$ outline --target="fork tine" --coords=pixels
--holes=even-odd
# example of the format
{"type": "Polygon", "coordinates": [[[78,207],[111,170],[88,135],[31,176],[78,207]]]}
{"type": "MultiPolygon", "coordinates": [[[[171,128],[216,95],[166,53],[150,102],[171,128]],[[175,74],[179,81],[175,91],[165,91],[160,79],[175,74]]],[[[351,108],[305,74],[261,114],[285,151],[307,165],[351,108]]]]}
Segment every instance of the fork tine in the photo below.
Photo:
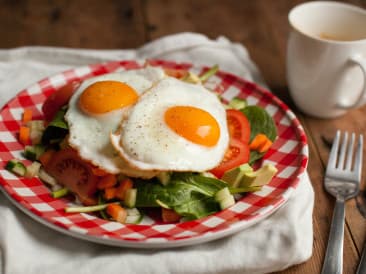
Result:
{"type": "Polygon", "coordinates": [[[348,136],[348,132],[344,132],[343,137],[342,143],[340,147],[340,152],[337,167],[339,169],[343,169],[344,165],[346,149],[347,148],[348,136]]]}
{"type": "Polygon", "coordinates": [[[357,176],[359,182],[361,179],[362,164],[363,140],[363,136],[362,133],[359,137],[356,153],[354,167],[354,172],[357,176]]]}
{"type": "Polygon", "coordinates": [[[330,153],[327,168],[327,172],[329,168],[334,168],[336,165],[338,150],[340,136],[340,132],[341,131],[337,130],[336,135],[333,141],[332,147],[330,153]]]}
{"type": "Polygon", "coordinates": [[[347,156],[346,165],[345,169],[349,171],[351,170],[352,163],[353,157],[354,146],[355,138],[355,133],[352,133],[350,142],[348,147],[347,156]]]}

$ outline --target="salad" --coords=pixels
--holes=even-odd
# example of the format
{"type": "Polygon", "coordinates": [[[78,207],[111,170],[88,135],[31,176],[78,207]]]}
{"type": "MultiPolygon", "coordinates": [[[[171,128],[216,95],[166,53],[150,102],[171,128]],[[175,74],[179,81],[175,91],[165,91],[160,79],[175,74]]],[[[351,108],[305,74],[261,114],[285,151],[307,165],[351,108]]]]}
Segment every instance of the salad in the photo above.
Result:
{"type": "MultiPolygon", "coordinates": [[[[70,99],[82,83],[74,81],[57,90],[47,98],[42,107],[44,120],[33,120],[32,110],[26,109],[23,114],[22,125],[19,130],[19,140],[24,146],[23,156],[33,163],[25,165],[21,159],[11,159],[5,168],[18,175],[28,178],[39,177],[50,189],[50,194],[55,198],[75,199],[74,204],[65,208],[66,213],[83,212],[98,214],[102,218],[123,223],[139,223],[145,213],[158,212],[158,218],[165,223],[169,223],[202,218],[234,205],[236,200],[246,193],[260,190],[262,186],[271,181],[277,170],[272,164],[266,164],[259,168],[254,168],[256,163],[265,155],[277,137],[276,127],[272,118],[264,109],[254,105],[248,105],[245,99],[235,98],[229,103],[220,98],[225,110],[229,139],[229,145],[221,162],[213,168],[201,172],[167,170],[154,172],[153,176],[138,175],[132,176],[123,172],[109,172],[90,161],[83,159],[75,148],[70,145],[70,125],[65,116],[70,108],[70,99]]],[[[201,76],[185,71],[165,70],[165,74],[186,83],[202,85],[219,70],[215,65],[201,76]]]]}

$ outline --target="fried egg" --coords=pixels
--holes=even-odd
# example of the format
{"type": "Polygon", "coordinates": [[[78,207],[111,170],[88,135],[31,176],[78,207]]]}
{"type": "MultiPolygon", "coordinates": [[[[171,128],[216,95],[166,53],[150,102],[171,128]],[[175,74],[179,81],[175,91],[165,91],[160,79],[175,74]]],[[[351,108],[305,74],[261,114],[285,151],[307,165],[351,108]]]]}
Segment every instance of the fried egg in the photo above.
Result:
{"type": "Polygon", "coordinates": [[[225,110],[216,95],[200,85],[187,83],[168,76],[155,85],[138,99],[137,103],[127,111],[119,129],[111,137],[112,144],[124,159],[131,165],[140,170],[179,171],[205,171],[213,168],[221,162],[228,147],[229,139],[225,110]]]}
{"type": "Polygon", "coordinates": [[[117,154],[110,141],[110,133],[115,131],[118,127],[126,110],[137,101],[140,94],[151,88],[157,82],[166,76],[164,72],[161,68],[148,67],[143,69],[125,71],[107,74],[95,77],[85,80],[75,92],[70,100],[68,109],[65,118],[69,126],[69,145],[78,151],[79,156],[105,171],[113,174],[122,173],[130,176],[147,177],[153,177],[153,173],[136,170],[130,167],[128,163],[117,154]]]}

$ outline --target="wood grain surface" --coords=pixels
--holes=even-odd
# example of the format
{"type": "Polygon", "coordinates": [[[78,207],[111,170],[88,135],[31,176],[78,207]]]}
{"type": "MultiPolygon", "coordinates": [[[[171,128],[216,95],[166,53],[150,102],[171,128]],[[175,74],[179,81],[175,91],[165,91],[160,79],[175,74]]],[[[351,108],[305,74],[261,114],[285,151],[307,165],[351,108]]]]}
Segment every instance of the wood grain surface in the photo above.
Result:
{"type": "MultiPolygon", "coordinates": [[[[187,31],[198,32],[213,38],[223,35],[233,41],[245,45],[251,57],[257,65],[272,91],[292,108],[302,123],[307,134],[310,150],[310,160],[308,169],[315,192],[315,205],[313,217],[314,231],[313,255],[308,261],[278,273],[320,273],[327,242],[334,204],[334,199],[323,190],[324,169],[327,162],[329,149],[323,139],[331,140],[337,129],[357,132],[366,135],[366,107],[353,110],[343,117],[328,120],[316,119],[305,115],[298,111],[290,99],[287,86],[285,69],[287,37],[290,29],[287,18],[288,13],[293,6],[306,1],[296,0],[259,0],[253,1],[225,0],[104,0],[76,0],[72,1],[40,0],[29,1],[21,0],[0,0],[0,48],[8,48],[35,45],[82,48],[107,49],[124,49],[138,47],[151,40],[170,34],[187,31]]],[[[344,274],[351,274],[355,273],[366,236],[366,222],[357,209],[355,200],[347,201],[344,249],[344,274]]],[[[366,8],[366,0],[348,0],[343,2],[366,8]]],[[[366,175],[366,164],[362,172],[366,175]]],[[[363,181],[362,190],[366,187],[363,181]]]]}

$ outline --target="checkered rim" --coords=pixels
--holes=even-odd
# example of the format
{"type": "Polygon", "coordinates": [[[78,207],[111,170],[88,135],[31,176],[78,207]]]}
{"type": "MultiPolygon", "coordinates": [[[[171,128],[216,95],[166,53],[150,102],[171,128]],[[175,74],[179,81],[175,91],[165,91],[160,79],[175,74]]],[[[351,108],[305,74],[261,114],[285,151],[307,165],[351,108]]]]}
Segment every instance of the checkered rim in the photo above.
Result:
{"type": "MultiPolygon", "coordinates": [[[[263,159],[262,163],[272,163],[277,167],[278,173],[269,184],[264,186],[260,191],[246,195],[238,201],[234,206],[202,219],[174,224],[160,224],[155,222],[139,225],[125,225],[115,222],[110,222],[88,214],[78,213],[68,214],[63,211],[68,202],[63,199],[55,199],[50,196],[49,190],[36,178],[31,179],[19,178],[4,169],[6,162],[14,158],[22,159],[21,153],[25,147],[18,142],[17,133],[21,124],[21,116],[25,108],[31,108],[36,119],[42,118],[41,107],[46,98],[59,87],[73,80],[80,80],[114,71],[141,68],[145,63],[141,61],[119,61],[86,66],[70,70],[42,80],[21,92],[4,106],[0,114],[0,184],[8,197],[21,209],[39,221],[60,231],[70,235],[89,240],[113,245],[137,247],[167,247],[193,244],[219,238],[249,226],[269,215],[286,202],[299,183],[299,179],[306,169],[308,158],[308,149],[305,132],[296,117],[282,101],[269,92],[253,83],[240,78],[232,74],[221,71],[211,78],[205,85],[220,94],[227,101],[235,97],[246,98],[250,105],[258,105],[264,108],[274,118],[278,132],[278,137],[263,159]]],[[[178,70],[188,70],[198,73],[205,71],[208,67],[200,67],[187,63],[178,63],[160,60],[149,60],[149,65],[178,70]]],[[[30,161],[23,160],[27,165],[30,161]]]]}

